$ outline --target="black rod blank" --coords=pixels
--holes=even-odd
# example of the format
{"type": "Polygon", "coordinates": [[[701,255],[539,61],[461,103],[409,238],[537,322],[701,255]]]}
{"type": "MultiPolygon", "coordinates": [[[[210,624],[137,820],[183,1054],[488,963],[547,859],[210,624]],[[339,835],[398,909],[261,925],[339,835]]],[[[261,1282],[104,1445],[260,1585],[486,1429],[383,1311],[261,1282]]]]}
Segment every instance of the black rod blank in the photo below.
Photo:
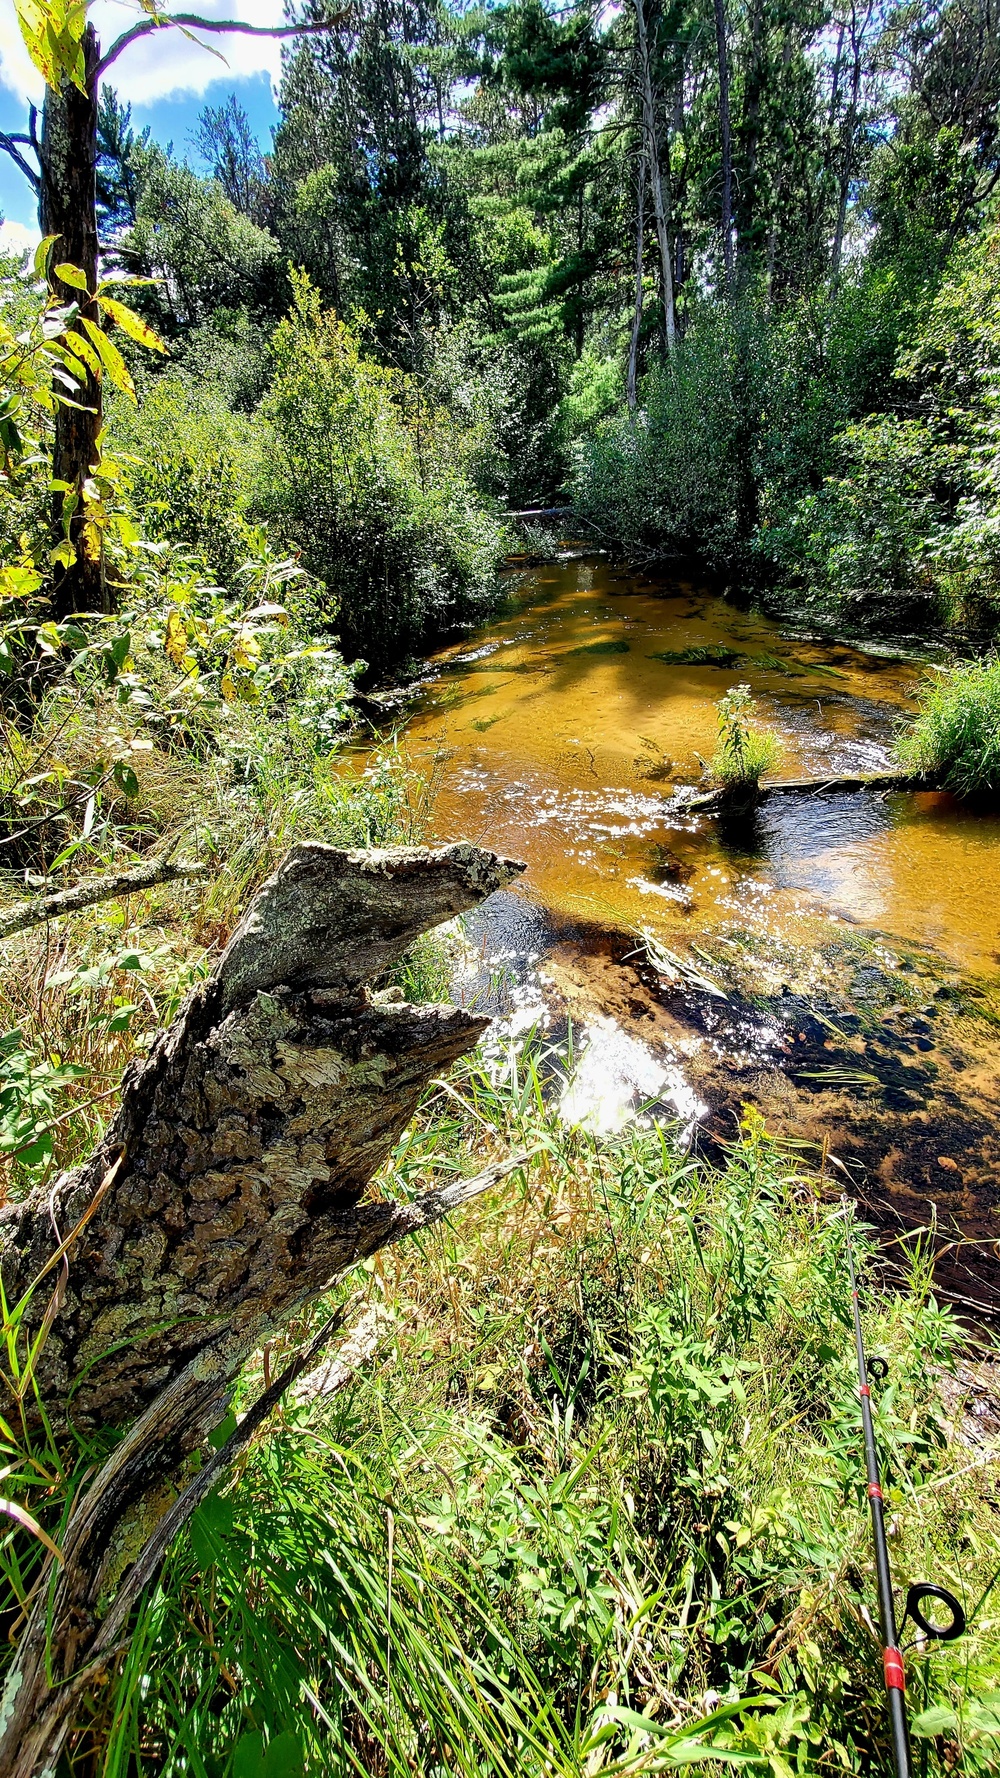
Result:
{"type": "Polygon", "coordinates": [[[859,1380],[859,1392],[864,1439],[869,1501],[875,1557],[888,1717],[897,1778],[913,1778],[906,1717],[904,1668],[899,1646],[884,1516],[884,1505],[878,1458],[870,1405],[870,1391],[861,1322],[854,1261],[851,1219],[854,1208],[844,1199],[847,1224],[847,1253],[850,1276],[853,1322],[859,1380]]]}

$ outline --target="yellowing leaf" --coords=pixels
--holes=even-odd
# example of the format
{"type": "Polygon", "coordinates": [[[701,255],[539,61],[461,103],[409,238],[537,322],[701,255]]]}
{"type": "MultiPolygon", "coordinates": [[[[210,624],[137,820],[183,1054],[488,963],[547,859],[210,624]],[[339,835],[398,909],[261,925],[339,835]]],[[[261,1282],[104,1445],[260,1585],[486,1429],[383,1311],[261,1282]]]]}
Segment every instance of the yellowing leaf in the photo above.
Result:
{"type": "Polygon", "coordinates": [[[100,358],[103,366],[114,386],[135,401],[136,397],[133,381],[124,360],[118,349],[98,325],[84,317],[82,323],[100,358]]]}
{"type": "Polygon", "coordinates": [[[21,33],[32,61],[49,86],[58,89],[67,79],[81,91],[86,91],[85,62],[81,44],[87,13],[87,0],[14,0],[21,33]]]}
{"type": "Polygon", "coordinates": [[[67,539],[63,539],[50,553],[50,561],[53,566],[61,566],[67,569],[73,567],[76,561],[76,551],[74,545],[67,539]]]}
{"type": "Polygon", "coordinates": [[[85,273],[79,268],[68,262],[61,262],[54,267],[54,275],[64,283],[85,292],[88,292],[88,283],[85,273]]]}
{"type": "Polygon", "coordinates": [[[246,669],[252,668],[260,660],[261,650],[259,642],[251,634],[238,638],[233,650],[233,663],[238,667],[246,669]]]}
{"type": "Polygon", "coordinates": [[[111,317],[127,336],[150,349],[166,354],[168,349],[164,343],[152,328],[139,316],[123,303],[104,295],[98,295],[98,302],[101,309],[111,317]]]}
{"type": "Polygon", "coordinates": [[[229,673],[225,672],[221,677],[220,686],[224,699],[228,702],[237,702],[239,696],[235,681],[229,673]]]}
{"type": "Polygon", "coordinates": [[[95,377],[99,377],[101,373],[101,360],[91,344],[82,334],[75,330],[71,330],[64,335],[66,344],[78,358],[82,360],[95,377]]]}
{"type": "Polygon", "coordinates": [[[183,665],[188,652],[187,630],[183,620],[178,612],[173,611],[168,615],[166,631],[165,650],[170,661],[179,668],[183,665]]]}

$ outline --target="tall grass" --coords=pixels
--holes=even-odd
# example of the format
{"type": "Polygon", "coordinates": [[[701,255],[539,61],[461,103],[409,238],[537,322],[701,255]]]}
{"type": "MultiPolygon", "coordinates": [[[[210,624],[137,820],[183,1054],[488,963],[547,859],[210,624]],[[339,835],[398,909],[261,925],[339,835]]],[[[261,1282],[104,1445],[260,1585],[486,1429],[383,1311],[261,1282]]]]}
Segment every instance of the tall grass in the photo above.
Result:
{"type": "Polygon", "coordinates": [[[912,725],[897,744],[899,761],[907,770],[927,776],[963,797],[995,800],[1000,794],[1000,659],[994,656],[979,662],[955,666],[936,674],[923,691],[920,710],[912,725]]]}
{"type": "MultiPolygon", "coordinates": [[[[90,1732],[106,1771],[217,1776],[281,1772],[500,1776],[655,1771],[693,1762],[765,1773],[889,1773],[841,1221],[815,1181],[750,1118],[722,1171],[681,1156],[664,1128],[638,1126],[612,1140],[561,1125],[555,1107],[566,1061],[530,1040],[475,1056],[430,1094],[375,1186],[405,1196],[525,1140],[536,1152],[526,1169],[454,1226],[376,1257],[363,1281],[365,1297],[392,1315],[392,1337],[348,1393],[290,1405],[175,1549],[124,1664],[94,1706],[90,1732]]],[[[941,1378],[954,1375],[968,1338],[932,1296],[928,1266],[914,1250],[898,1290],[883,1291],[869,1262],[863,1284],[869,1344],[891,1363],[877,1406],[898,1587],[931,1575],[966,1600],[972,1624],[964,1645],[911,1660],[918,1748],[930,1774],[995,1770],[995,1687],[1000,1635],[990,1589],[997,1560],[989,1478],[942,1407],[941,1378]]]]}

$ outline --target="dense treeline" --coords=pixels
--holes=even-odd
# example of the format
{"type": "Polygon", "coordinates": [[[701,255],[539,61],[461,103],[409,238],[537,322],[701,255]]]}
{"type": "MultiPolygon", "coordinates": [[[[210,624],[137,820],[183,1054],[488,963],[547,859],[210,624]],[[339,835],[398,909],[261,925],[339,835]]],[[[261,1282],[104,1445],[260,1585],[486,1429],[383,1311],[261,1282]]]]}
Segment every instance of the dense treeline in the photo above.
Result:
{"type": "MultiPolygon", "coordinates": [[[[173,353],[166,374],[198,413],[215,402],[263,417],[267,518],[341,600],[341,624],[351,651],[390,653],[481,602],[499,546],[482,501],[520,507],[569,496],[604,541],[645,558],[695,552],[733,584],[795,591],[853,620],[898,628],[943,610],[952,623],[991,624],[998,593],[994,544],[995,187],[1000,176],[998,22],[992,0],[951,0],[940,6],[731,3],[548,8],[537,0],[480,10],[405,0],[366,0],[327,33],[298,40],[286,54],[279,125],[265,154],[236,101],[204,112],[194,148],[208,178],[131,129],[128,114],[108,87],[101,106],[101,215],[106,253],[157,281],[144,305],[173,353]],[[361,409],[378,384],[399,419],[396,456],[355,487],[343,465],[327,488],[319,464],[285,455],[289,325],[303,350],[308,312],[319,354],[339,337],[347,353],[313,412],[362,380],[361,409]],[[371,541],[347,574],[344,540],[359,523],[371,541]],[[284,355],[271,336],[292,305],[284,355]]],[[[176,522],[204,530],[197,511],[176,522]]]]}

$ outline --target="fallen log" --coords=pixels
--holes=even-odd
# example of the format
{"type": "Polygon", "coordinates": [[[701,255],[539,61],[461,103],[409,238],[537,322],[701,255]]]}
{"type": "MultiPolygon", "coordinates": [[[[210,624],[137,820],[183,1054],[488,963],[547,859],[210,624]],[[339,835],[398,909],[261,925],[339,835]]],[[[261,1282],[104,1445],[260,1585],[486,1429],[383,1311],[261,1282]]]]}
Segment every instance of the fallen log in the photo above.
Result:
{"type": "MultiPolygon", "coordinates": [[[[252,1352],[360,1260],[452,1209],[523,1162],[523,1156],[410,1204],[362,1201],[366,1184],[410,1118],[427,1083],[474,1044],[487,1021],[455,1007],[374,1004],[367,990],[421,933],[482,900],[524,868],[471,846],[356,852],[308,844],[295,848],[253,902],[210,979],[198,987],[144,1062],[126,1071],[119,1112],[88,1162],[0,1215],[0,1260],[9,1335],[34,1354],[20,1380],[0,1378],[0,1411],[29,1438],[43,1418],[61,1434],[118,1431],[124,1435],[71,1514],[62,1542],[62,1560],[39,1587],[0,1701],[0,1778],[27,1778],[54,1765],[69,1732],[78,1695],[127,1642],[129,1613],[183,1518],[169,1486],[223,1417],[238,1375],[252,1352]]],[[[180,1497],[197,1505],[193,1483],[180,1497]]]]}
{"type": "MultiPolygon", "coordinates": [[[[940,787],[924,776],[889,771],[869,774],[840,774],[819,778],[799,778],[766,782],[756,787],[754,798],[757,802],[766,800],[771,796],[791,793],[816,795],[869,790],[893,790],[908,791],[933,790],[940,787]]],[[[708,812],[722,808],[732,799],[733,792],[724,786],[717,786],[705,792],[689,792],[683,787],[674,793],[674,800],[681,804],[685,812],[708,812]]]]}

